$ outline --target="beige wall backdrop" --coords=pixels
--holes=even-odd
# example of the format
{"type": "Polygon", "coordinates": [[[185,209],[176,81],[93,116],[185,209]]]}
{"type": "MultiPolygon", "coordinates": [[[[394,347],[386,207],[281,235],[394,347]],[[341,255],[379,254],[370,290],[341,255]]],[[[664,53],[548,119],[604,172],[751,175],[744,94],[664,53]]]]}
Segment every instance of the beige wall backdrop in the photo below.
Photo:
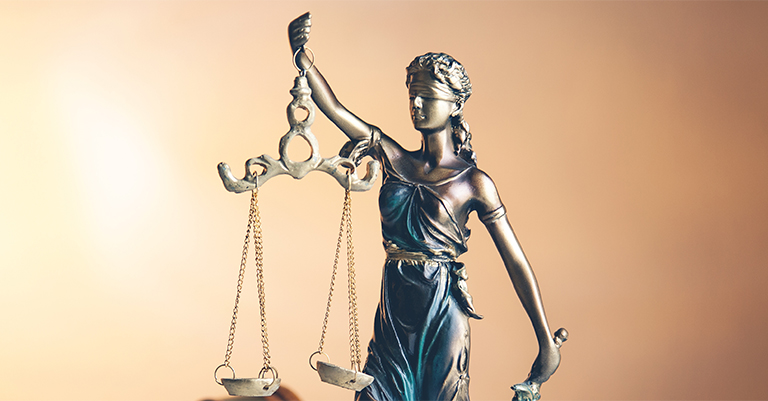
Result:
{"type": "MultiPolygon", "coordinates": [[[[213,379],[213,369],[223,361],[249,199],[225,191],[216,172],[217,162],[228,161],[240,177],[244,160],[264,153],[277,156],[278,139],[289,130],[285,115],[294,71],[285,33],[288,22],[305,11],[313,11],[312,47],[318,64],[346,106],[414,150],[420,139],[409,123],[403,68],[417,55],[433,50],[452,54],[466,66],[475,90],[465,109],[480,167],[494,177],[517,233],[538,276],[552,329],[565,326],[571,332],[558,373],[542,388],[545,399],[768,399],[768,342],[761,336],[768,331],[768,2],[424,2],[130,1],[0,1],[0,400],[195,400],[226,395],[213,379]]],[[[259,192],[265,239],[267,302],[272,359],[286,385],[308,400],[352,399],[349,392],[320,383],[306,363],[319,338],[343,192],[329,176],[316,172],[299,181],[276,177],[259,192]]],[[[470,267],[470,289],[485,320],[472,322],[471,394],[474,400],[509,400],[511,384],[524,380],[536,353],[535,336],[486,231],[475,219],[469,253],[461,258],[470,267]]],[[[362,337],[370,338],[383,258],[375,190],[353,196],[362,337]]],[[[247,276],[232,363],[240,376],[256,376],[261,363],[254,273],[247,276]]],[[[339,365],[348,361],[343,283],[338,289],[327,350],[339,365]]],[[[325,157],[334,154],[346,138],[322,116],[313,127],[325,157]]],[[[299,158],[308,150],[298,145],[290,151],[299,158]]]]}

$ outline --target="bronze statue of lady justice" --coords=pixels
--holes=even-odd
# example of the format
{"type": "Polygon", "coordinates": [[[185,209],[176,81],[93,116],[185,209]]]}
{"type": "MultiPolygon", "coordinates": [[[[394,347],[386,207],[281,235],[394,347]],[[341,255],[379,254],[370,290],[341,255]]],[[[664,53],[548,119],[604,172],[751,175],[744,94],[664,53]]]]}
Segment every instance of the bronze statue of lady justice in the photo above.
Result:
{"type": "MultiPolygon", "coordinates": [[[[569,334],[563,328],[551,335],[536,278],[513,231],[494,183],[488,175],[478,168],[468,125],[463,116],[463,108],[472,91],[468,75],[460,63],[445,53],[429,53],[415,58],[407,68],[406,84],[409,93],[412,124],[422,137],[421,149],[409,152],[378,128],[360,119],[341,104],[305,50],[311,28],[311,15],[307,12],[290,23],[288,33],[295,64],[301,73],[296,79],[288,115],[292,130],[280,140],[280,161],[265,155],[246,161],[246,176],[241,180],[235,179],[226,163],[219,164],[219,172],[226,188],[233,192],[253,191],[251,214],[255,213],[255,189],[274,175],[289,174],[298,179],[316,169],[333,175],[348,190],[370,190],[381,165],[383,178],[379,199],[383,240],[387,257],[384,265],[380,301],[374,321],[374,330],[363,372],[368,375],[363,385],[346,387],[357,390],[356,400],[392,401],[397,400],[469,400],[469,318],[482,319],[474,307],[467,285],[467,268],[456,259],[466,251],[469,232],[466,225],[472,212],[483,222],[494,242],[520,300],[532,323],[540,347],[527,380],[513,386],[515,401],[535,401],[540,398],[539,387],[559,368],[560,347],[569,334]],[[319,158],[316,140],[308,129],[315,117],[312,101],[350,140],[340,154],[329,159],[319,158]],[[296,135],[304,137],[312,149],[311,158],[303,162],[292,162],[285,152],[290,141],[296,135]],[[357,178],[354,169],[364,155],[373,158],[363,179],[357,178]],[[298,107],[308,111],[306,120],[300,121],[293,115],[298,107]],[[249,169],[256,164],[266,170],[257,176],[249,169]],[[344,174],[341,167],[350,169],[344,174]]],[[[259,379],[223,379],[224,385],[256,387],[257,394],[229,392],[234,395],[269,395],[279,384],[276,370],[270,366],[265,336],[264,366],[259,379]],[[273,371],[273,381],[262,378],[266,371],[273,371]]],[[[216,368],[231,367],[228,363],[236,318],[238,293],[225,363],[216,368]]],[[[353,374],[346,384],[354,383],[358,373],[356,366],[353,374]]],[[[262,298],[262,334],[266,333],[262,298]]]]}
{"type": "Polygon", "coordinates": [[[470,143],[471,135],[463,114],[463,108],[472,91],[469,77],[461,64],[446,53],[429,53],[415,58],[407,68],[406,85],[409,91],[411,119],[414,127],[423,136],[421,148],[414,151],[405,150],[393,139],[351,112],[338,101],[328,83],[302,50],[309,37],[312,16],[307,12],[289,24],[290,45],[300,67],[305,69],[314,102],[327,117],[354,142],[366,142],[367,154],[380,162],[384,173],[379,199],[383,239],[387,257],[384,266],[380,302],[376,313],[373,337],[370,342],[364,372],[376,378],[372,384],[356,394],[356,400],[468,400],[469,318],[481,319],[474,307],[466,286],[467,270],[456,258],[466,252],[469,233],[466,224],[472,211],[484,223],[498,250],[517,293],[533,325],[539,344],[539,352],[526,381],[513,387],[516,400],[538,400],[540,386],[556,371],[560,362],[559,346],[568,336],[563,329],[555,337],[551,335],[536,278],[513,231],[494,183],[489,176],[477,167],[476,158],[470,143]]]}

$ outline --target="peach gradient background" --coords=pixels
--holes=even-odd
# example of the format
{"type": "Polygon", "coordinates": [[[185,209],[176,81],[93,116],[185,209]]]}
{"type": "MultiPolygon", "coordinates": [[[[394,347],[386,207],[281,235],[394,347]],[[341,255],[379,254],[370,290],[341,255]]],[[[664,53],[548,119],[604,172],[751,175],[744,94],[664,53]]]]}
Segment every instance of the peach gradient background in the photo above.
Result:
{"type": "MultiPolygon", "coordinates": [[[[768,331],[768,2],[415,2],[107,1],[0,2],[0,400],[195,400],[226,395],[213,381],[212,371],[223,359],[249,197],[224,191],[215,164],[226,160],[240,177],[245,159],[265,153],[276,156],[278,139],[289,129],[284,115],[294,74],[285,32],[288,21],[309,9],[315,15],[311,44],[319,65],[346,106],[412,149],[420,140],[409,124],[403,69],[414,56],[429,51],[447,51],[466,65],[476,90],[466,109],[481,167],[495,179],[517,233],[538,276],[552,329],[563,326],[571,332],[558,373],[542,388],[545,399],[768,399],[768,342],[759,334],[768,331]]],[[[351,399],[351,393],[319,383],[305,359],[317,346],[343,193],[330,177],[317,173],[301,181],[275,177],[260,193],[266,247],[268,311],[272,357],[286,385],[309,400],[351,399]]],[[[474,220],[470,252],[461,259],[470,266],[470,289],[485,320],[473,323],[472,399],[509,400],[509,386],[524,379],[536,352],[534,334],[484,228],[474,220]]],[[[375,193],[355,194],[354,203],[362,334],[367,343],[378,296],[382,257],[375,193]]],[[[233,362],[241,376],[256,375],[260,361],[253,275],[248,275],[233,362]]],[[[328,350],[338,363],[346,364],[345,306],[341,294],[334,309],[328,350]]],[[[334,153],[345,138],[321,116],[313,128],[327,157],[334,153]]]]}

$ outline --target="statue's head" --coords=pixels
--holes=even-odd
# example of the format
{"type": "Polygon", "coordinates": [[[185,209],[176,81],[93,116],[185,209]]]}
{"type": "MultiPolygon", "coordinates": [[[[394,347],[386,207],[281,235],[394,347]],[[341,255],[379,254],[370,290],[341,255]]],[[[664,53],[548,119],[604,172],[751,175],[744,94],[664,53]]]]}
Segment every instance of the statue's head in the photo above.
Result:
{"type": "Polygon", "coordinates": [[[472,87],[468,76],[463,66],[451,56],[444,53],[428,53],[415,58],[407,68],[407,74],[406,85],[410,86],[411,82],[418,80],[423,80],[428,76],[439,84],[446,85],[448,90],[456,97],[456,100],[462,104],[468,99],[472,92],[472,87]]]}
{"type": "Polygon", "coordinates": [[[451,124],[453,128],[453,136],[456,154],[473,164],[476,164],[476,156],[470,144],[471,135],[468,125],[463,116],[463,106],[472,93],[472,87],[467,73],[463,66],[451,56],[444,53],[427,53],[414,59],[407,68],[406,86],[411,89],[415,86],[428,87],[434,98],[455,102],[455,111],[451,116],[451,124]]]}

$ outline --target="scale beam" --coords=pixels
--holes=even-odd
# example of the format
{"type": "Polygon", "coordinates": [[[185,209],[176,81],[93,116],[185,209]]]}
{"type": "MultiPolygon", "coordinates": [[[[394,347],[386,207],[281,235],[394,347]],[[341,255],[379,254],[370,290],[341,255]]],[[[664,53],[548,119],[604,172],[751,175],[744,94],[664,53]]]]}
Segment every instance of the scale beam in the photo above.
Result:
{"type": "MultiPolygon", "coordinates": [[[[367,191],[371,189],[380,171],[379,162],[374,160],[368,162],[365,176],[361,178],[357,175],[356,168],[361,161],[353,155],[363,155],[369,145],[369,141],[358,141],[349,153],[344,152],[329,158],[321,158],[319,151],[319,143],[310,129],[315,117],[315,106],[311,98],[311,92],[305,76],[297,76],[290,92],[294,97],[287,109],[288,121],[292,129],[281,138],[279,146],[280,159],[276,160],[267,154],[248,159],[245,164],[246,175],[241,179],[235,177],[229,165],[223,162],[218,165],[219,174],[226,189],[231,192],[239,193],[254,190],[274,176],[285,174],[299,180],[312,171],[322,171],[334,177],[341,186],[352,191],[367,191]],[[298,135],[308,142],[312,154],[307,160],[298,162],[290,159],[287,153],[289,144],[298,135]],[[300,121],[295,115],[300,108],[308,115],[300,121]],[[260,174],[254,174],[253,169],[256,165],[264,169],[260,174]]],[[[350,148],[345,145],[343,149],[350,148]]]]}

